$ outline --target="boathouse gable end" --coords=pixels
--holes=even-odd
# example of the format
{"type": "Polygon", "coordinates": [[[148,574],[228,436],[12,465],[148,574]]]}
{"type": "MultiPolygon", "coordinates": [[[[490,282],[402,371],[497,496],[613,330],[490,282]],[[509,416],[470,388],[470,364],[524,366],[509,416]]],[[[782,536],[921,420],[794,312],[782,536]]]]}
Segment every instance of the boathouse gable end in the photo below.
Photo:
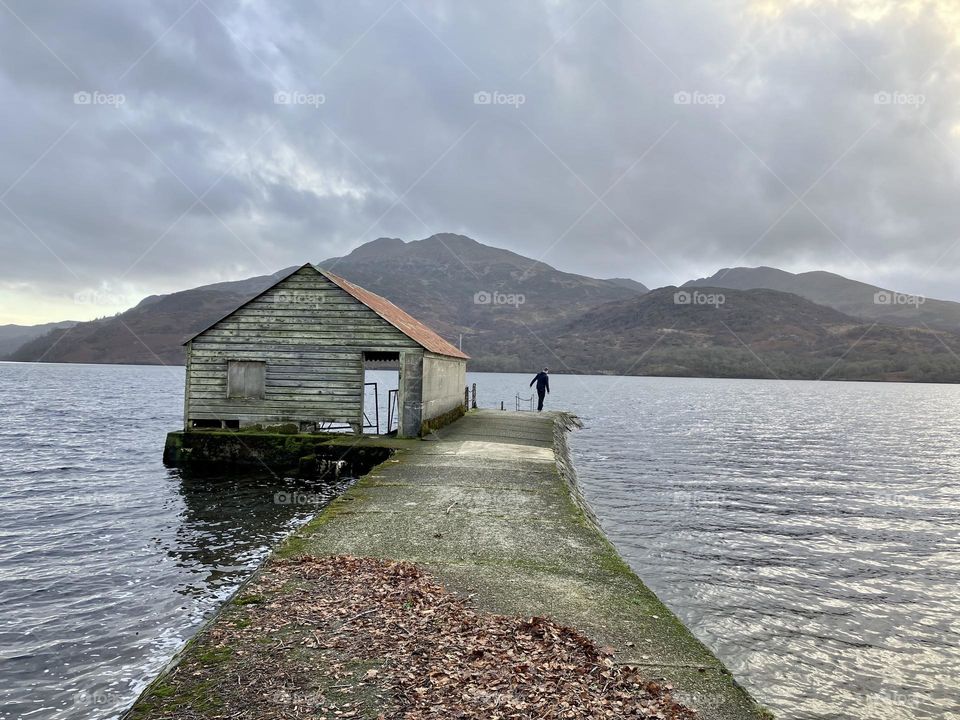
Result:
{"type": "Polygon", "coordinates": [[[425,414],[422,370],[426,344],[452,355],[429,353],[447,359],[464,370],[467,357],[422,324],[383,298],[308,264],[290,273],[267,290],[188,340],[185,397],[185,429],[209,427],[239,428],[254,425],[296,424],[302,429],[344,424],[359,433],[363,427],[364,356],[396,360],[400,369],[399,434],[414,437],[438,407],[449,412],[453,402],[462,403],[462,384],[441,383],[448,397],[431,397],[425,414]],[[405,367],[422,369],[406,378],[405,367]]]}

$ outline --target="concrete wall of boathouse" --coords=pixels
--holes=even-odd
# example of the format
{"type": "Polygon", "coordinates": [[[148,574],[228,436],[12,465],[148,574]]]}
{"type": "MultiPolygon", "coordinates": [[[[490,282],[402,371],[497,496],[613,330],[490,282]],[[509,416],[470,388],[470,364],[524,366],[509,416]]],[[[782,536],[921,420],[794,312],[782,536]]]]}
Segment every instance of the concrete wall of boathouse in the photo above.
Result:
{"type": "Polygon", "coordinates": [[[423,422],[429,422],[448,414],[464,404],[464,389],[466,385],[466,363],[462,360],[443,356],[427,352],[424,356],[422,395],[423,401],[423,422]]]}

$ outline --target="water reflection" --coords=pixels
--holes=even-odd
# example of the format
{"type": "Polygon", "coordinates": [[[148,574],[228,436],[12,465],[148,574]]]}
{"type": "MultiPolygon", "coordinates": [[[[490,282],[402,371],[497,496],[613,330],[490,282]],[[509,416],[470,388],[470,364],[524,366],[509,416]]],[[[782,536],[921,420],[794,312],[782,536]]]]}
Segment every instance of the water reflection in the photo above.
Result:
{"type": "Polygon", "coordinates": [[[169,476],[177,481],[182,508],[178,518],[178,526],[172,537],[157,538],[157,545],[182,568],[190,574],[190,581],[178,585],[177,592],[200,597],[216,593],[225,586],[232,587],[249,573],[249,568],[260,560],[266,548],[311,517],[353,482],[350,478],[312,481],[289,477],[282,478],[261,474],[221,474],[182,469],[169,469],[169,476]]]}

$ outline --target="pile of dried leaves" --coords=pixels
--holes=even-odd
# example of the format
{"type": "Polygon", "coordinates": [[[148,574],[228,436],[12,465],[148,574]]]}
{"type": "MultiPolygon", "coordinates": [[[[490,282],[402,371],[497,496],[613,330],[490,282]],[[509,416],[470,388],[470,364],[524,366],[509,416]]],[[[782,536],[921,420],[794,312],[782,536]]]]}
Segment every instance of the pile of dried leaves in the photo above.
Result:
{"type": "Polygon", "coordinates": [[[518,618],[481,613],[412,564],[342,556],[323,558],[301,558],[272,563],[242,597],[231,619],[214,625],[196,656],[224,651],[218,668],[192,658],[171,677],[174,686],[190,680],[205,684],[212,694],[202,708],[180,706],[175,717],[288,718],[505,718],[654,718],[681,720],[696,717],[696,713],[674,702],[669,687],[645,680],[631,668],[614,665],[609,652],[576,631],[544,618],[518,618]]]}

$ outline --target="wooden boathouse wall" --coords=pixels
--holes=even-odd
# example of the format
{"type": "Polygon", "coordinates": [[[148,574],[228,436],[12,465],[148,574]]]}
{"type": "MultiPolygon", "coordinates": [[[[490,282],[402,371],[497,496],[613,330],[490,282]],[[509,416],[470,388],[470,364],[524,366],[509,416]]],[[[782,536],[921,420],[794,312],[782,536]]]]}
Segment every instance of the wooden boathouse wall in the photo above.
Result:
{"type": "Polygon", "coordinates": [[[421,421],[420,373],[414,371],[423,366],[424,348],[309,264],[303,267],[187,342],[185,421],[187,429],[207,421],[228,421],[229,426],[263,423],[300,423],[327,422],[349,424],[357,431],[363,422],[364,353],[397,353],[401,371],[399,407],[402,435],[418,434],[421,421]],[[409,387],[404,381],[404,368],[410,368],[409,387]]]}

